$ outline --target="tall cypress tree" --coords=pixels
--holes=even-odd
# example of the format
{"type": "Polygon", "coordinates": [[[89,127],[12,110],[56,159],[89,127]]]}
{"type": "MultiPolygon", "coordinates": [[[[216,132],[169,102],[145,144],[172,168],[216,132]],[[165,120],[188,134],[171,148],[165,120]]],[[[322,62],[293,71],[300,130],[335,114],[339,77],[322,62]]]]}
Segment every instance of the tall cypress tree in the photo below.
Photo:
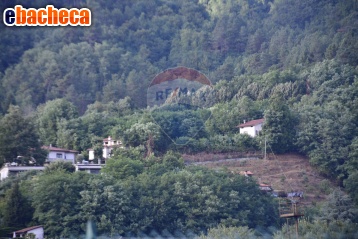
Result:
{"type": "Polygon", "coordinates": [[[5,199],[4,213],[3,220],[4,226],[10,227],[19,228],[25,227],[27,223],[31,221],[33,209],[27,200],[22,194],[19,188],[18,182],[13,184],[12,188],[7,191],[5,199]]]}

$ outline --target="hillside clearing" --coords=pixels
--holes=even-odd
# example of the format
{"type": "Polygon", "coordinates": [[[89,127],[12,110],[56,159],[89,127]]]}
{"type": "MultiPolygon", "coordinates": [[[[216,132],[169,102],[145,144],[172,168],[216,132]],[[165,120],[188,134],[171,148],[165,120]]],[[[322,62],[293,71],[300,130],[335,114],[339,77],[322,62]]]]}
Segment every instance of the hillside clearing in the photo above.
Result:
{"type": "MultiPolygon", "coordinates": [[[[215,155],[216,161],[209,160],[200,165],[210,168],[225,168],[233,173],[238,174],[243,171],[251,171],[254,178],[260,183],[270,184],[274,190],[282,190],[286,192],[303,192],[304,194],[303,199],[301,199],[301,203],[308,206],[323,201],[335,186],[332,182],[320,175],[317,170],[312,167],[309,163],[308,158],[297,154],[269,155],[267,159],[253,159],[253,158],[234,160],[222,160],[225,158],[231,157],[231,155],[215,155]]],[[[199,155],[183,156],[186,160],[190,159],[191,162],[202,162],[205,156],[201,154],[199,155]]],[[[213,156],[206,156],[206,158],[213,158],[213,156]]]]}

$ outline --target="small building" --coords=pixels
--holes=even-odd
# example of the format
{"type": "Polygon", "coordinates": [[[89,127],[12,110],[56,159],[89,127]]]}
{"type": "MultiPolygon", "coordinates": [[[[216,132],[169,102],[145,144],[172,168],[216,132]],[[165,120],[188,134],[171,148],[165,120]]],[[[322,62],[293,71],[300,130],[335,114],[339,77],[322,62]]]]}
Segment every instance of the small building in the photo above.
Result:
{"type": "Polygon", "coordinates": [[[17,164],[12,164],[6,163],[0,170],[0,179],[3,180],[8,177],[10,176],[14,176],[21,172],[30,171],[32,170],[43,171],[45,167],[41,166],[17,166],[17,164]]]}
{"type": "Polygon", "coordinates": [[[106,159],[110,158],[112,154],[113,149],[116,148],[124,148],[122,142],[119,140],[112,139],[110,135],[108,138],[103,139],[103,158],[106,159]]]}
{"type": "Polygon", "coordinates": [[[52,162],[60,160],[73,163],[74,165],[76,158],[77,154],[78,156],[78,151],[60,148],[54,147],[51,145],[49,146],[43,146],[42,148],[48,151],[48,155],[46,159],[46,162],[52,162]]]}
{"type": "MultiPolygon", "coordinates": [[[[114,148],[121,148],[123,149],[124,147],[121,140],[114,139],[110,136],[107,138],[103,139],[103,149],[102,158],[105,160],[111,157],[112,156],[112,152],[114,148]]],[[[94,149],[90,148],[92,149],[88,149],[89,155],[89,160],[92,161],[95,159],[95,154],[94,149]]]]}
{"type": "Polygon", "coordinates": [[[13,232],[13,238],[25,238],[25,236],[31,234],[35,236],[35,239],[44,239],[44,231],[43,226],[39,225],[40,226],[35,226],[26,228],[13,232]]]}
{"type": "Polygon", "coordinates": [[[88,149],[89,154],[88,155],[90,161],[93,161],[95,158],[95,152],[93,148],[89,148],[91,149],[88,149]]]}
{"type": "Polygon", "coordinates": [[[243,123],[236,127],[240,128],[240,134],[247,134],[253,137],[255,137],[259,134],[262,129],[263,124],[265,120],[262,118],[263,119],[258,119],[246,122],[243,123]]]}
{"type": "Polygon", "coordinates": [[[259,184],[259,188],[261,191],[268,192],[272,192],[273,190],[271,186],[271,185],[266,184],[262,183],[259,184]]]}

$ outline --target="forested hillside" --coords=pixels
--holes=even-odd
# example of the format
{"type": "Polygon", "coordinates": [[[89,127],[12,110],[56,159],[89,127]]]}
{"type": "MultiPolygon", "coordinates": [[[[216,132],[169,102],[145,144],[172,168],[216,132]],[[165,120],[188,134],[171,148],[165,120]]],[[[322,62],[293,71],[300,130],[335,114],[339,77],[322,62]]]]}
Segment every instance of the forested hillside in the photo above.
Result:
{"type": "MultiPolygon", "coordinates": [[[[38,0],[30,2],[32,7],[39,7],[52,3],[57,7],[88,6],[93,12],[93,23],[91,27],[83,28],[68,27],[48,28],[9,28],[1,24],[1,40],[2,104],[1,111],[5,114],[10,104],[16,104],[28,112],[34,111],[38,105],[57,98],[66,98],[76,105],[83,113],[87,105],[97,101],[105,102],[116,101],[127,96],[131,97],[135,106],[140,107],[146,106],[140,94],[146,89],[154,75],[167,68],[181,65],[194,68],[208,75],[212,82],[230,81],[238,88],[243,88],[241,84],[243,75],[246,83],[254,76],[286,70],[291,73],[281,77],[273,76],[268,79],[252,79],[253,83],[260,84],[261,90],[249,88],[250,94],[257,94],[266,99],[270,94],[264,88],[284,87],[288,91],[290,86],[294,89],[293,94],[305,93],[306,81],[309,77],[301,75],[317,63],[326,60],[337,62],[340,66],[347,65],[356,66],[358,57],[356,32],[357,28],[356,1],[347,0],[263,1],[171,1],[167,0],[147,1],[50,1],[38,0]]],[[[30,4],[25,1],[1,1],[1,9],[20,3],[25,7],[30,4]]],[[[319,86],[312,82],[312,87],[319,86]]]]}
{"type": "MultiPolygon", "coordinates": [[[[25,7],[39,8],[51,4],[58,8],[87,7],[92,10],[92,27],[8,27],[0,23],[0,163],[11,162],[21,154],[26,165],[33,156],[40,165],[46,160],[40,146],[51,145],[81,151],[84,158],[88,157],[87,149],[92,148],[101,156],[102,138],[110,136],[122,140],[124,145],[136,149],[138,157],[126,156],[123,164],[133,166],[132,177],[138,177],[142,186],[130,181],[116,185],[127,195],[124,202],[130,209],[131,197],[142,188],[152,187],[144,182],[150,173],[158,174],[154,180],[171,180],[179,184],[186,180],[186,173],[196,178],[198,172],[185,169],[176,175],[172,172],[162,177],[160,166],[151,172],[143,158],[153,156],[158,163],[168,150],[182,153],[213,152],[242,152],[263,150],[265,140],[274,153],[296,152],[308,156],[310,162],[320,173],[340,186],[358,203],[358,1],[354,0],[169,0],[50,0],[29,0],[0,1],[0,10],[19,4],[25,7]],[[147,89],[154,77],[164,70],[182,65],[197,70],[206,75],[213,85],[199,90],[190,99],[201,107],[197,110],[170,105],[162,110],[153,111],[147,107],[147,89]],[[244,121],[265,118],[263,133],[255,138],[239,134],[236,126],[244,121]]],[[[262,222],[262,215],[239,222],[228,214],[222,215],[218,212],[215,222],[192,222],[185,205],[180,200],[173,202],[185,216],[173,219],[172,229],[181,227],[200,233],[217,226],[222,218],[231,219],[223,226],[271,226],[262,222]]],[[[158,225],[162,231],[165,220],[154,222],[149,217],[139,225],[123,211],[126,227],[112,230],[149,230],[158,225]]],[[[86,198],[90,197],[90,179],[95,183],[97,179],[84,178],[82,182],[88,186],[77,185],[83,196],[74,199],[78,204],[78,212],[83,211],[87,220],[92,214],[86,209],[86,198]]],[[[24,185],[19,188],[33,204],[34,222],[47,222],[47,217],[41,215],[46,209],[35,206],[47,198],[33,198],[24,185]]],[[[4,196],[15,190],[15,186],[2,186],[4,196]]],[[[30,186],[41,191],[46,185],[33,181],[30,186]]],[[[212,197],[225,197],[212,185],[212,197]]],[[[59,172],[58,179],[76,181],[78,176],[68,179],[59,172]]],[[[47,232],[57,233],[59,229],[47,226],[47,232]]],[[[107,221],[103,218],[103,231],[109,230],[107,221]]],[[[108,180],[101,187],[106,188],[115,181],[108,180]]],[[[177,188],[168,194],[183,193],[177,188]]],[[[151,192],[160,194],[162,189],[157,188],[151,192]]],[[[68,222],[79,219],[71,215],[68,222]]],[[[52,175],[41,175],[45,179],[52,175]]]]}

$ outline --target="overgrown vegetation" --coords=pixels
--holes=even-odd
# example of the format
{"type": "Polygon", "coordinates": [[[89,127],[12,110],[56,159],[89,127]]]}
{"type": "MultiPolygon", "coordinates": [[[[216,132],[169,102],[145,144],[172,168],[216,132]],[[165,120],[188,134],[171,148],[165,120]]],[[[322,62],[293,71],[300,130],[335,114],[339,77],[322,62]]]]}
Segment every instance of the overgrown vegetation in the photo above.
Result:
{"type": "Polygon", "coordinates": [[[58,166],[25,181],[17,182],[15,178],[9,178],[1,185],[3,190],[8,187],[6,183],[11,183],[11,188],[6,190],[5,205],[0,209],[4,219],[3,226],[21,227],[27,224],[39,223],[45,227],[46,235],[50,238],[77,237],[85,231],[87,221],[91,220],[97,225],[98,233],[111,236],[118,235],[139,236],[143,233],[148,234],[152,231],[173,233],[177,232],[197,234],[217,225],[230,226],[248,226],[252,228],[258,225],[264,226],[278,226],[277,207],[272,197],[260,192],[256,183],[241,176],[230,174],[226,172],[217,172],[203,168],[195,167],[184,168],[183,160],[176,154],[170,152],[162,158],[152,158],[150,162],[137,159],[113,159],[113,162],[118,162],[125,171],[105,170],[114,168],[112,164],[108,164],[102,175],[92,175],[85,173],[65,171],[66,165],[58,166]],[[23,217],[33,211],[33,217],[23,217]],[[141,164],[146,164],[145,168],[137,168],[141,164]],[[31,203],[20,203],[20,200],[31,203]],[[10,201],[11,194],[14,201],[10,201]]]}

